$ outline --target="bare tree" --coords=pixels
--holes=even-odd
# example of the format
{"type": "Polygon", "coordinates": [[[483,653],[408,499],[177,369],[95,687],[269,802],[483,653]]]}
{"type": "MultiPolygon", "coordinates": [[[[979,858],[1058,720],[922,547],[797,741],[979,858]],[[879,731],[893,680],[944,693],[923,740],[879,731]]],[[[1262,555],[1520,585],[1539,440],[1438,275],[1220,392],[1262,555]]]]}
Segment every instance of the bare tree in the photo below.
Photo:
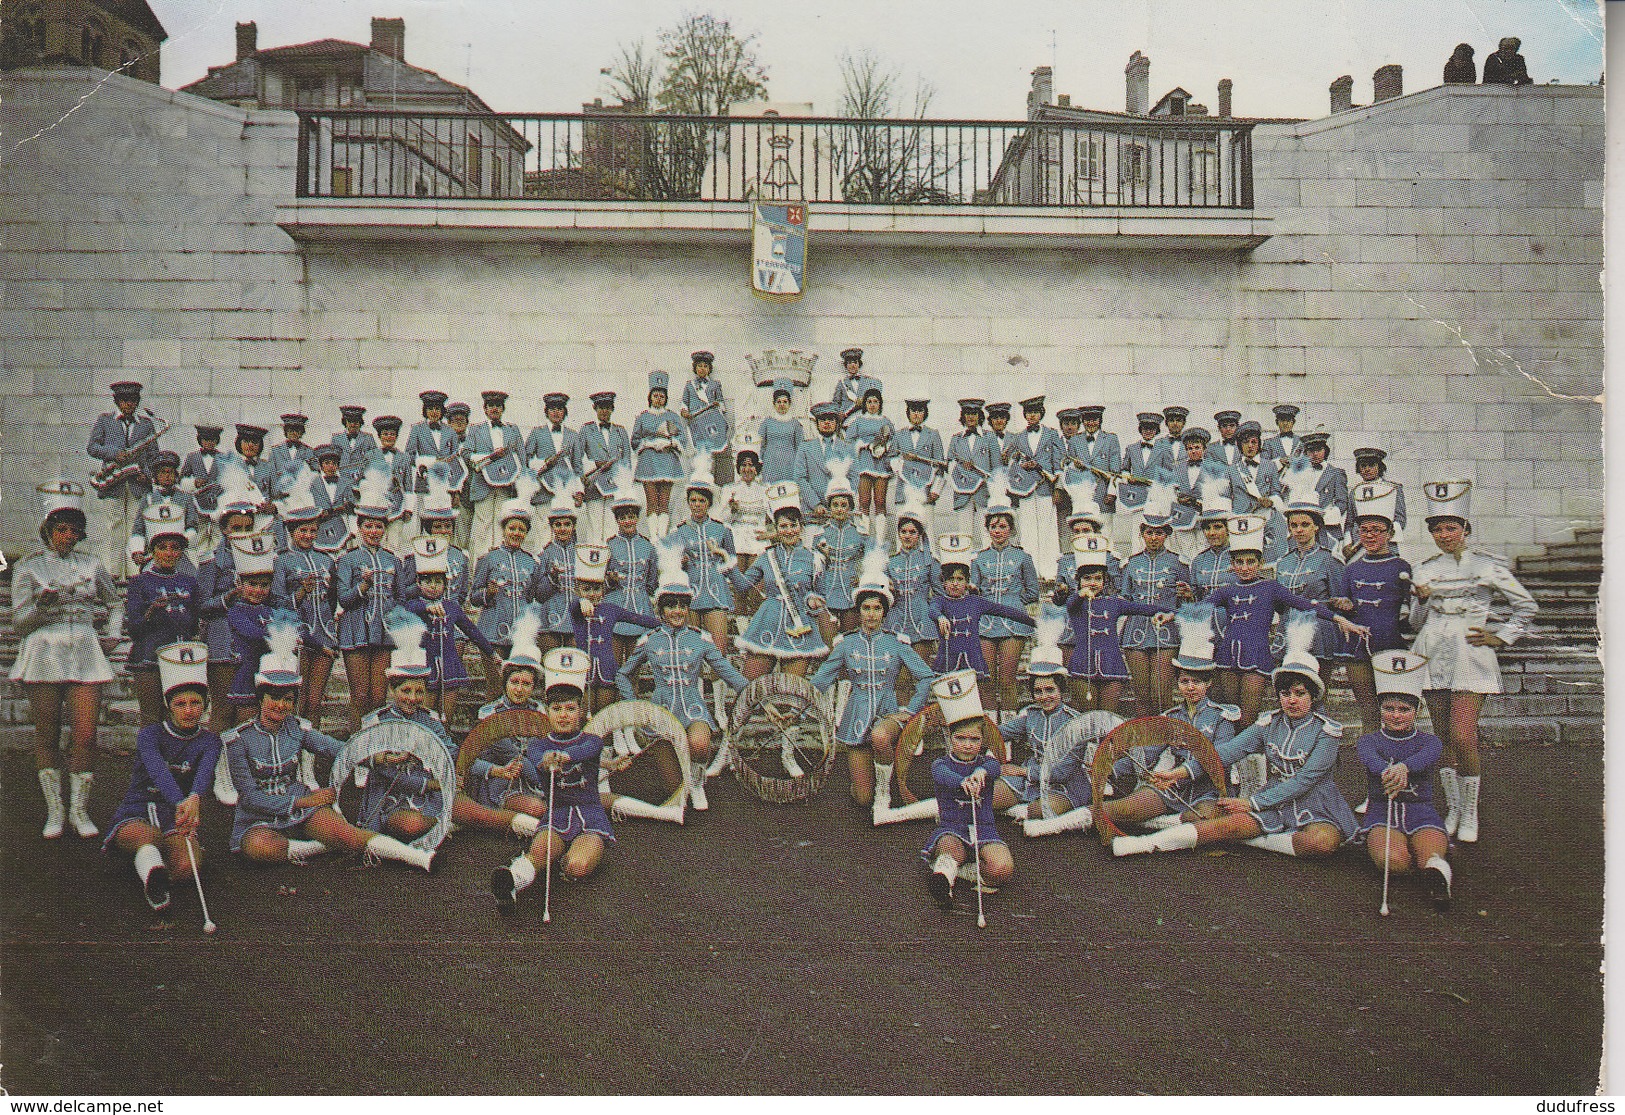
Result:
{"type": "Polygon", "coordinates": [[[659,32],[660,45],[667,67],[660,80],[657,101],[663,111],[690,115],[725,116],[734,104],[767,95],[767,71],[756,55],[755,44],[760,35],[754,32],[742,38],[733,31],[729,21],[712,15],[688,13],[673,27],[659,32]]]}
{"type": "Polygon", "coordinates": [[[839,115],[857,122],[847,128],[834,153],[842,178],[843,195],[847,201],[898,204],[939,204],[958,200],[943,184],[961,161],[951,157],[946,144],[933,143],[932,131],[924,121],[935,91],[929,82],[917,78],[912,103],[905,119],[892,123],[877,123],[898,116],[902,74],[886,67],[869,51],[855,57],[844,53],[841,58],[842,95],[839,115]]]}
{"type": "Polygon", "coordinates": [[[641,40],[632,45],[620,44],[616,60],[600,72],[609,79],[612,94],[616,96],[622,105],[647,112],[654,101],[654,93],[660,79],[660,63],[658,57],[651,54],[645,41],[641,40]]]}

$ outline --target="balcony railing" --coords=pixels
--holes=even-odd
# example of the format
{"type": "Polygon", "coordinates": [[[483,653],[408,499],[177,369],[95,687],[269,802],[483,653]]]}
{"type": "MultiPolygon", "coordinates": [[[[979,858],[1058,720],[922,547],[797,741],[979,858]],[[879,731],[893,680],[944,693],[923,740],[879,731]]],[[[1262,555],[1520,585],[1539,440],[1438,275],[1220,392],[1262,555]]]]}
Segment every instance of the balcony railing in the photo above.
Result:
{"type": "Polygon", "coordinates": [[[595,113],[580,115],[477,115],[398,112],[301,110],[298,195],[303,198],[450,198],[670,202],[802,198],[807,201],[870,205],[941,205],[1252,209],[1251,123],[1217,118],[1153,118],[1124,122],[857,120],[839,118],[705,117],[595,113]]]}

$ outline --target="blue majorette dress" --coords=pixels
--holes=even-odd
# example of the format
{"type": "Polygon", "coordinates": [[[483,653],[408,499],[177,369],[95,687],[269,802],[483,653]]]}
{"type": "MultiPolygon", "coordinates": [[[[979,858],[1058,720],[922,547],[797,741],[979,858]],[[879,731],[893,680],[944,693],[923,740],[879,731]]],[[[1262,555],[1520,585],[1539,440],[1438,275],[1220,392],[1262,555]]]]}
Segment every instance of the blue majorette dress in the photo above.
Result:
{"type": "MultiPolygon", "coordinates": [[[[493,808],[504,808],[508,796],[520,793],[536,793],[535,788],[524,782],[523,773],[512,779],[493,778],[492,772],[524,754],[533,737],[505,737],[491,743],[470,763],[462,790],[477,803],[493,808]]],[[[502,712],[520,710],[544,713],[539,703],[533,700],[517,706],[504,697],[480,707],[477,718],[481,721],[502,712]]]]}
{"type": "Polygon", "coordinates": [[[664,623],[648,635],[616,675],[616,687],[624,700],[637,699],[633,681],[639,665],[648,662],[654,683],[651,701],[671,712],[685,725],[698,721],[716,729],[702,687],[702,666],[709,665],[718,677],[739,693],[749,684],[748,679],[726,659],[706,635],[691,626],[676,628],[664,623]]]}
{"type": "Polygon", "coordinates": [[[821,557],[800,546],[791,550],[779,543],[769,547],[747,571],[730,570],[728,576],[737,593],[759,586],[765,598],[752,617],[747,629],[735,642],[745,651],[775,658],[809,658],[823,656],[828,650],[806,605],[806,596],[814,591],[814,582],[822,563],[821,557]],[[793,622],[791,607],[810,630],[802,634],[791,634],[793,622]],[[788,605],[784,597],[786,591],[791,599],[788,605]]]}
{"type": "Polygon", "coordinates": [[[693,593],[690,607],[696,611],[720,609],[732,610],[735,603],[733,591],[721,567],[729,558],[718,558],[711,553],[710,546],[714,543],[732,557],[736,554],[731,530],[720,522],[707,516],[698,522],[691,517],[672,529],[668,535],[683,547],[684,565],[693,593]]]}
{"type": "MultiPolygon", "coordinates": [[[[1156,791],[1167,812],[1181,812],[1204,801],[1217,798],[1219,794],[1199,760],[1187,749],[1169,743],[1144,749],[1139,758],[1147,770],[1154,770],[1165,752],[1172,752],[1176,762],[1183,765],[1187,778],[1171,791],[1156,791]]],[[[1193,726],[1216,745],[1229,741],[1235,734],[1240,712],[1236,706],[1219,704],[1204,696],[1192,715],[1183,702],[1161,715],[1193,726]]],[[[1129,785],[1140,774],[1131,757],[1126,755],[1114,765],[1111,775],[1114,785],[1129,785]]]]}
{"type": "Polygon", "coordinates": [[[1030,628],[1036,626],[1036,621],[1023,609],[989,600],[973,594],[956,599],[943,595],[933,598],[928,609],[928,625],[935,629],[939,618],[948,618],[950,625],[947,639],[939,639],[934,667],[938,674],[965,669],[974,670],[980,679],[988,677],[988,669],[982,653],[979,629],[981,618],[988,615],[999,616],[1030,628]]]}
{"type": "MultiPolygon", "coordinates": [[[[1047,713],[1036,704],[1031,704],[999,724],[1000,735],[1014,752],[1017,745],[1024,745],[1030,752],[1022,774],[1002,774],[1001,778],[1016,794],[1020,801],[1028,803],[1038,800],[1043,783],[1042,753],[1046,743],[1082,713],[1063,702],[1053,713],[1047,713]]],[[[1089,769],[1084,764],[1085,748],[1079,747],[1050,766],[1049,791],[1064,797],[1073,808],[1091,804],[1092,789],[1089,769]]]]}
{"type": "Polygon", "coordinates": [[[1433,769],[1443,752],[1443,742],[1436,736],[1413,728],[1409,736],[1393,737],[1384,729],[1361,737],[1357,743],[1357,752],[1368,773],[1367,788],[1369,806],[1356,838],[1363,840],[1374,827],[1388,825],[1387,798],[1381,779],[1382,771],[1392,763],[1403,763],[1407,769],[1408,788],[1395,796],[1393,828],[1409,837],[1426,827],[1445,832],[1445,827],[1432,802],[1433,769]]]}
{"type": "Polygon", "coordinates": [[[888,442],[894,431],[893,424],[884,416],[858,412],[846,421],[843,435],[858,448],[855,469],[855,475],[890,479],[891,475],[889,457],[884,454],[877,458],[872,451],[875,443],[883,433],[888,442]]]}
{"type": "Polygon", "coordinates": [[[886,570],[895,594],[895,601],[886,618],[887,629],[909,644],[936,640],[938,633],[929,617],[930,600],[942,592],[940,564],[923,543],[910,550],[901,550],[889,559],[886,570]]]}
{"type": "MultiPolygon", "coordinates": [[[[653,615],[655,610],[653,599],[658,580],[657,558],[651,542],[640,534],[626,535],[618,532],[605,543],[611,553],[606,572],[615,576],[616,587],[607,593],[605,599],[629,611],[645,615],[653,615]]],[[[622,636],[641,636],[644,630],[641,626],[627,622],[617,623],[614,634],[622,636]]]]}
{"type": "MultiPolygon", "coordinates": [[[[1292,545],[1276,560],[1275,579],[1288,590],[1311,601],[1322,604],[1334,598],[1347,597],[1345,567],[1330,550],[1322,545],[1316,545],[1306,551],[1292,545]]],[[[1310,653],[1319,660],[1331,656],[1342,646],[1343,637],[1327,611],[1320,619],[1310,653]]],[[[1278,630],[1271,648],[1278,657],[1285,649],[1284,635],[1278,630]]]]}
{"type": "Polygon", "coordinates": [[[1263,753],[1269,762],[1266,786],[1250,798],[1250,813],[1266,834],[1290,833],[1313,823],[1327,823],[1336,827],[1346,841],[1354,835],[1357,826],[1354,815],[1332,779],[1343,727],[1319,711],[1294,721],[1276,709],[1263,713],[1256,723],[1215,748],[1226,770],[1247,754],[1263,753]]]}
{"type": "Polygon", "coordinates": [[[223,748],[218,736],[202,726],[183,736],[166,719],[141,729],[137,736],[135,763],[126,795],[114,812],[103,842],[104,850],[111,849],[118,829],[127,821],[140,819],[166,835],[174,829],[176,807],[194,792],[205,793],[212,787],[215,768],[223,748]]]}
{"type": "Polygon", "coordinates": [[[800,421],[792,417],[780,417],[775,414],[764,418],[759,427],[762,467],[760,478],[763,484],[773,484],[793,479],[799,447],[804,439],[804,432],[800,421]]]}
{"type": "Polygon", "coordinates": [[[295,612],[300,620],[303,643],[306,648],[336,651],[339,645],[334,603],[334,557],[321,551],[295,547],[278,554],[275,561],[272,586],[269,601],[275,607],[295,612]],[[297,599],[297,592],[307,584],[311,586],[302,599],[297,599]]]}
{"type": "Polygon", "coordinates": [[[993,798],[1001,771],[1001,763],[991,754],[985,753],[968,762],[960,760],[949,753],[937,758],[931,768],[938,810],[938,823],[920,853],[929,865],[939,840],[946,835],[956,836],[968,850],[973,846],[969,830],[973,812],[977,827],[976,846],[1006,843],[997,832],[993,798]],[[961,783],[978,769],[986,771],[981,795],[974,801],[966,797],[961,783]]]}
{"type": "MultiPolygon", "coordinates": [[[[416,810],[432,820],[439,818],[444,810],[446,795],[442,787],[431,787],[432,775],[417,757],[407,756],[397,763],[376,755],[365,762],[369,772],[358,811],[357,827],[379,832],[391,813],[404,809],[416,810]]],[[[387,704],[363,717],[362,729],[384,721],[397,720],[418,724],[433,733],[455,761],[459,749],[444,725],[432,712],[421,708],[409,715],[403,714],[394,704],[387,704]]]]}
{"type": "Polygon", "coordinates": [[[669,409],[643,411],[637,416],[630,434],[631,445],[636,457],[635,478],[639,481],[660,481],[673,482],[683,479],[682,451],[687,445],[686,425],[677,413],[669,409]],[[675,443],[670,446],[665,445],[668,439],[675,443]]]}
{"type": "Polygon", "coordinates": [[[569,613],[571,604],[578,599],[575,584],[575,544],[551,541],[537,554],[535,569],[526,592],[527,598],[542,606],[542,631],[556,635],[568,635],[571,631],[569,613]]]}
{"type": "MultiPolygon", "coordinates": [[[[1178,605],[1175,584],[1191,582],[1188,567],[1167,549],[1155,554],[1143,550],[1131,557],[1122,568],[1122,579],[1125,598],[1139,603],[1157,605],[1159,611],[1174,611],[1178,605]]],[[[1122,627],[1120,645],[1123,650],[1152,651],[1172,649],[1178,645],[1178,634],[1174,624],[1153,625],[1147,617],[1136,616],[1129,619],[1122,627]]]]}
{"type": "Polygon", "coordinates": [[[915,692],[906,710],[911,715],[918,712],[930,699],[930,684],[935,675],[914,650],[891,633],[883,631],[870,635],[858,630],[838,637],[828,657],[810,679],[813,689],[822,691],[841,677],[851,679],[853,687],[836,732],[836,741],[848,747],[861,747],[876,720],[899,711],[896,693],[896,681],[901,669],[906,667],[915,681],[915,692]]]}
{"type": "Polygon", "coordinates": [[[397,602],[395,594],[399,565],[396,555],[381,547],[375,550],[363,545],[346,552],[338,559],[335,570],[336,597],[338,606],[344,610],[338,621],[339,646],[342,650],[389,649],[392,645],[385,629],[385,618],[397,602]],[[369,590],[364,593],[361,587],[363,575],[370,571],[372,576],[369,590]]]}
{"type": "Polygon", "coordinates": [[[854,591],[864,553],[867,547],[867,539],[851,519],[839,523],[832,519],[823,529],[816,544],[826,560],[824,567],[816,582],[816,591],[824,597],[827,607],[836,611],[844,611],[855,606],[854,591]]]}
{"type": "Polygon", "coordinates": [[[527,740],[523,774],[526,784],[537,787],[545,797],[550,776],[541,763],[543,756],[551,751],[564,751],[569,761],[553,776],[552,793],[545,825],[567,844],[585,833],[596,833],[607,843],[615,843],[613,828],[601,802],[599,787],[599,761],[605,742],[598,736],[579,733],[563,740],[551,734],[545,738],[527,740]]]}
{"type": "Polygon", "coordinates": [[[341,754],[344,744],[313,729],[309,721],[289,715],[275,734],[266,731],[256,718],[225,733],[222,738],[233,782],[240,796],[235,811],[230,850],[240,852],[243,837],[250,828],[263,826],[282,831],[301,825],[315,810],[297,807],[295,803],[315,789],[299,780],[299,761],[302,748],[331,760],[341,754]]]}
{"type": "Polygon", "coordinates": [[[507,650],[511,649],[514,621],[526,602],[537,563],[535,557],[525,550],[504,545],[487,552],[478,559],[470,587],[470,598],[481,605],[478,626],[489,641],[507,650]],[[486,601],[488,588],[495,590],[486,601]]]}

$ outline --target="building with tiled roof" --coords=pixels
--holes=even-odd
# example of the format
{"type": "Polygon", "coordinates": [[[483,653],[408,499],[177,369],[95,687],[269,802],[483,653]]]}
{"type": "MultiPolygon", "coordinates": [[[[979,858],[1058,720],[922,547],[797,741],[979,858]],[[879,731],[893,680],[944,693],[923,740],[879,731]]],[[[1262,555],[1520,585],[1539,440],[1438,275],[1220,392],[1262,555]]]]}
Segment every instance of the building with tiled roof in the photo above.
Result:
{"type": "Polygon", "coordinates": [[[168,34],[145,0],[0,0],[0,70],[26,67],[87,66],[124,72],[133,78],[157,84],[160,79],[160,49],[168,34]]]}

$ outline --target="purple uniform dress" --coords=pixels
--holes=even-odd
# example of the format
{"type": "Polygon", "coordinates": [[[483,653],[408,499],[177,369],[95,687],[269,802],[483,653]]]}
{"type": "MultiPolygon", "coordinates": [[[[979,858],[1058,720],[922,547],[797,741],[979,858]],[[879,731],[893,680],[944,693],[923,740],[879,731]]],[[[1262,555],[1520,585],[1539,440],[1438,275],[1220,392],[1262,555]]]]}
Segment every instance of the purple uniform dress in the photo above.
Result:
{"type": "Polygon", "coordinates": [[[200,595],[197,579],[182,573],[162,574],[150,565],[129,582],[126,606],[127,628],[132,644],[128,659],[128,668],[132,670],[156,670],[156,651],[162,646],[191,639],[197,630],[200,595]]]}
{"type": "Polygon", "coordinates": [[[430,693],[459,687],[469,680],[456,639],[456,632],[460,631],[486,655],[496,656],[496,649],[456,601],[443,597],[438,601],[430,601],[420,597],[406,601],[402,607],[423,619],[427,629],[423,641],[429,667],[433,672],[427,682],[430,693]],[[430,614],[429,607],[436,602],[443,607],[444,615],[439,617],[430,614]]]}
{"type": "Polygon", "coordinates": [[[1408,837],[1427,827],[1445,832],[1444,825],[1432,802],[1432,772],[1442,753],[1443,743],[1437,736],[1413,728],[1411,733],[1402,737],[1391,736],[1385,729],[1361,737],[1357,742],[1357,752],[1368,773],[1368,798],[1370,805],[1356,838],[1364,840],[1373,828],[1388,825],[1387,798],[1381,780],[1382,771],[1392,763],[1404,763],[1408,773],[1408,788],[1395,796],[1393,827],[1408,837]]]}
{"type": "Polygon", "coordinates": [[[127,793],[115,811],[103,842],[104,850],[110,849],[120,826],[130,820],[143,820],[163,834],[174,829],[176,807],[198,787],[200,791],[212,787],[215,767],[220,758],[222,746],[218,736],[201,726],[185,736],[181,734],[166,720],[141,729],[136,740],[136,759],[127,793]]]}
{"type": "Polygon", "coordinates": [[[523,764],[523,777],[526,784],[540,789],[544,795],[550,778],[541,764],[543,756],[552,750],[564,751],[568,757],[567,764],[553,777],[553,792],[545,825],[567,844],[585,833],[596,833],[607,843],[615,843],[614,832],[599,795],[599,759],[605,745],[601,737],[581,733],[563,740],[550,733],[546,738],[529,740],[523,764]]]}
{"type": "Polygon", "coordinates": [[[1405,648],[1407,644],[1400,632],[1400,623],[1410,603],[1411,565],[1395,553],[1372,557],[1362,549],[1345,565],[1346,592],[1355,605],[1348,617],[1353,623],[1371,628],[1370,639],[1352,639],[1343,635],[1333,656],[1341,660],[1369,662],[1372,654],[1380,651],[1405,648]]]}
{"type": "Polygon", "coordinates": [[[626,626],[645,631],[660,626],[660,619],[636,612],[605,600],[597,604],[591,618],[582,615],[580,598],[571,601],[569,614],[573,630],[573,646],[587,653],[590,659],[588,684],[614,687],[619,666],[614,654],[612,635],[626,626]]]}
{"type": "Polygon", "coordinates": [[[247,707],[257,703],[254,687],[254,679],[261,658],[268,648],[266,632],[273,610],[269,604],[251,605],[241,600],[232,605],[227,614],[227,621],[231,635],[233,654],[237,664],[227,699],[233,704],[247,707]]]}
{"type": "Polygon", "coordinates": [[[1068,595],[1063,588],[1055,593],[1055,603],[1065,605],[1069,619],[1072,637],[1072,649],[1068,664],[1068,676],[1096,681],[1126,681],[1130,679],[1119,640],[1118,623],[1123,616],[1152,616],[1172,609],[1152,604],[1143,604],[1116,596],[1084,597],[1080,595],[1068,595]]]}
{"type": "Polygon", "coordinates": [[[997,832],[993,798],[1002,770],[1000,762],[990,754],[984,753],[967,762],[957,759],[950,753],[937,758],[931,768],[938,810],[938,823],[920,853],[927,863],[931,862],[937,845],[944,835],[954,835],[969,849],[972,845],[969,829],[973,814],[977,827],[976,847],[1005,843],[997,832]],[[975,801],[967,797],[961,783],[979,769],[985,772],[982,792],[975,801]]]}
{"type": "Polygon", "coordinates": [[[938,619],[947,618],[950,623],[948,638],[939,640],[934,666],[936,674],[966,669],[974,669],[979,679],[988,677],[987,666],[981,650],[979,624],[984,615],[998,616],[1034,628],[1037,622],[1024,610],[969,594],[956,600],[945,595],[933,598],[928,611],[928,630],[936,628],[938,619]]]}
{"type": "Polygon", "coordinates": [[[1334,623],[1332,612],[1323,604],[1314,602],[1291,591],[1273,579],[1261,578],[1250,582],[1219,587],[1208,594],[1206,600],[1217,608],[1223,608],[1227,621],[1220,643],[1216,649],[1215,662],[1221,668],[1269,674],[1275,665],[1270,646],[1270,628],[1277,613],[1283,614],[1289,609],[1312,611],[1324,622],[1334,623]]]}

